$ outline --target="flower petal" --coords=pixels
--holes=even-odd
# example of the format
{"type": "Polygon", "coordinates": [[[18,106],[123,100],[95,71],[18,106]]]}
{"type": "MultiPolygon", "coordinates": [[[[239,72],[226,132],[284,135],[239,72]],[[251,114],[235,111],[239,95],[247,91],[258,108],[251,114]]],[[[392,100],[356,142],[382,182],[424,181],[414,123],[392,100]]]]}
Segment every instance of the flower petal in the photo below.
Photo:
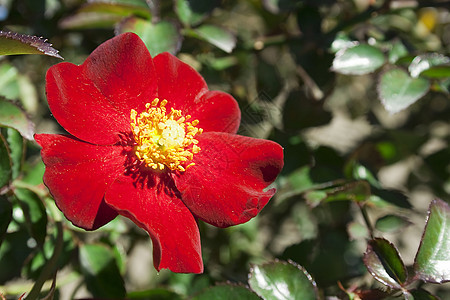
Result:
{"type": "Polygon", "coordinates": [[[188,168],[185,172],[174,178],[177,186],[182,195],[183,201],[193,214],[206,222],[219,227],[226,227],[243,223],[256,216],[274,194],[276,189],[265,190],[266,187],[274,181],[283,167],[283,151],[281,146],[275,142],[224,133],[211,132],[201,134],[198,138],[201,151],[194,155],[193,161],[195,165],[188,168]]]}
{"type": "Polygon", "coordinates": [[[169,53],[165,52],[154,57],[153,61],[158,79],[158,96],[161,100],[166,99],[168,102],[167,107],[170,108],[172,107],[178,110],[181,110],[190,114],[190,110],[201,101],[202,96],[208,91],[207,84],[199,73],[187,64],[183,62],[176,57],[169,53]]]}
{"type": "Polygon", "coordinates": [[[115,146],[98,146],[86,143],[69,136],[44,134],[37,134],[34,139],[42,146],[41,155],[46,168],[44,175],[44,183],[49,189],[58,207],[73,224],[87,230],[94,230],[104,225],[116,217],[117,213],[103,202],[103,198],[106,190],[120,173],[123,173],[125,160],[122,154],[123,148],[115,146]]]}
{"type": "Polygon", "coordinates": [[[151,56],[143,41],[134,33],[129,32],[117,36],[109,40],[101,45],[88,57],[83,65],[86,76],[91,79],[95,85],[117,110],[121,111],[129,120],[130,110],[133,109],[140,111],[145,110],[145,104],[153,101],[157,93],[157,84],[155,70],[151,56]]]}
{"type": "Polygon", "coordinates": [[[107,192],[105,198],[106,203],[113,207],[122,215],[129,218],[139,226],[148,232],[153,242],[153,260],[156,270],[167,268],[174,272],[185,273],[203,273],[203,267],[199,231],[196,221],[191,213],[183,203],[171,189],[173,182],[170,178],[163,179],[150,173],[149,176],[136,179],[129,176],[120,176],[107,192]]]}
{"type": "Polygon", "coordinates": [[[157,86],[156,78],[151,57],[145,45],[138,36],[132,33],[125,33],[107,41],[94,50],[82,65],[78,66],[70,63],[61,63],[53,66],[48,70],[46,78],[47,83],[46,89],[49,106],[57,121],[70,133],[78,138],[91,143],[104,145],[113,144],[119,141],[118,133],[130,131],[130,112],[132,108],[142,111],[146,102],[150,102],[155,98],[157,86]]]}
{"type": "Polygon", "coordinates": [[[202,77],[198,72],[188,65],[169,53],[160,53],[153,60],[158,78],[158,96],[161,100],[165,99],[168,100],[167,107],[176,109],[192,116],[192,120],[198,119],[200,123],[199,127],[204,129],[204,131],[214,131],[236,133],[238,129],[240,121],[240,111],[236,100],[228,94],[217,91],[209,91],[206,83],[202,77]]]}
{"type": "Polygon", "coordinates": [[[230,95],[226,93],[218,91],[208,91],[202,98],[200,102],[193,107],[189,109],[189,113],[192,117],[192,120],[198,119],[199,123],[198,127],[203,129],[205,132],[212,131],[234,133],[238,131],[241,119],[241,115],[239,107],[235,99],[230,95]]]}

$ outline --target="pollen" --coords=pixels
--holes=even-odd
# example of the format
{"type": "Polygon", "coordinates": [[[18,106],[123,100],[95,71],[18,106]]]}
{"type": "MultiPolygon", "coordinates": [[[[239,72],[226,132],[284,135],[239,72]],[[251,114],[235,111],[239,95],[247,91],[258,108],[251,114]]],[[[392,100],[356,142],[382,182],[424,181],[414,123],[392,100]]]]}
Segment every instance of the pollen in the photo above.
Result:
{"type": "Polygon", "coordinates": [[[194,165],[192,161],[194,155],[201,150],[197,145],[198,141],[195,136],[202,133],[203,129],[197,127],[199,120],[189,121],[190,115],[183,116],[182,111],[171,108],[168,113],[166,106],[169,101],[156,98],[152,102],[145,105],[146,110],[139,114],[132,108],[130,115],[130,122],[135,144],[134,151],[138,159],[143,162],[146,166],[155,170],[163,170],[166,168],[183,172],[188,168],[194,165]]]}

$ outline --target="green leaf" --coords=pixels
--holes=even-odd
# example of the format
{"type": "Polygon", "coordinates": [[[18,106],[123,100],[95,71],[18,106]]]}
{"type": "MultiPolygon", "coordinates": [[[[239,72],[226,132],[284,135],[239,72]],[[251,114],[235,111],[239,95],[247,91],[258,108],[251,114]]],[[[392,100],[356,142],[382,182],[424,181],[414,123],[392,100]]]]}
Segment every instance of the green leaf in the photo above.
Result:
{"type": "Polygon", "coordinates": [[[200,0],[175,0],[175,10],[181,22],[186,26],[195,26],[201,23],[212,11],[221,1],[213,0],[208,1],[200,0]]]}
{"type": "Polygon", "coordinates": [[[145,1],[120,1],[114,0],[116,1],[91,1],[82,6],[76,13],[65,18],[59,23],[60,27],[64,29],[86,29],[107,28],[111,28],[125,18],[133,15],[148,19],[149,19],[151,15],[148,7],[145,1]]]}
{"type": "Polygon", "coordinates": [[[212,25],[203,25],[193,30],[186,31],[187,34],[192,36],[206,41],[224,51],[230,54],[236,45],[236,37],[230,32],[220,27],[212,25]]]}
{"type": "Polygon", "coordinates": [[[418,278],[426,282],[439,283],[450,281],[450,208],[448,204],[440,199],[432,201],[429,208],[427,220],[425,228],[418,251],[416,255],[414,267],[418,278]]]}
{"type": "Polygon", "coordinates": [[[16,100],[20,101],[20,103],[26,111],[34,113],[37,112],[38,104],[38,98],[36,86],[31,80],[29,76],[32,72],[19,72],[19,70],[10,63],[9,63],[4,60],[0,65],[0,95],[7,99],[16,100]]]}
{"type": "Polygon", "coordinates": [[[422,72],[431,68],[432,67],[446,64],[450,63],[450,58],[441,54],[435,53],[429,53],[431,54],[427,54],[416,56],[411,63],[408,68],[410,74],[413,78],[417,78],[422,72]]]}
{"type": "Polygon", "coordinates": [[[24,140],[18,131],[12,128],[7,128],[6,131],[7,136],[6,137],[10,151],[10,156],[12,163],[12,179],[17,178],[20,172],[24,153],[24,140]]]}
{"type": "Polygon", "coordinates": [[[19,131],[22,136],[30,140],[33,140],[34,129],[34,125],[28,117],[23,109],[14,103],[0,96],[0,126],[4,126],[13,128],[19,131]]]}
{"type": "Polygon", "coordinates": [[[370,194],[370,187],[367,181],[361,180],[356,181],[346,182],[330,188],[318,190],[312,190],[305,193],[305,198],[310,206],[314,207],[325,201],[327,202],[340,201],[351,201],[360,202],[365,201],[369,198],[370,194]]]}
{"type": "Polygon", "coordinates": [[[3,62],[0,66],[0,95],[9,99],[19,99],[19,83],[18,85],[19,77],[19,73],[17,69],[11,63],[3,62]]]}
{"type": "Polygon", "coordinates": [[[392,48],[390,50],[388,54],[388,61],[392,64],[396,63],[399,59],[407,55],[408,54],[408,50],[407,49],[401,41],[397,41],[392,44],[392,48]]]}
{"type": "Polygon", "coordinates": [[[385,62],[385,58],[382,52],[378,49],[372,46],[364,44],[356,46],[339,51],[336,55],[333,61],[332,68],[333,71],[343,74],[352,75],[361,75],[370,73],[376,70],[382,66],[385,62]]]}
{"type": "Polygon", "coordinates": [[[355,41],[351,40],[347,34],[343,32],[339,32],[336,36],[334,40],[331,45],[331,49],[330,50],[334,53],[336,53],[355,46],[359,44],[355,41]]]}
{"type": "Polygon", "coordinates": [[[95,298],[109,298],[113,299],[120,298],[125,298],[126,292],[123,279],[121,275],[113,254],[112,250],[103,245],[97,244],[85,244],[80,247],[79,256],[81,269],[85,277],[85,282],[88,289],[95,298]]]}
{"type": "Polygon", "coordinates": [[[260,265],[256,265],[251,268],[249,276],[249,282],[250,288],[254,291],[261,297],[266,300],[279,299],[288,299],[292,300],[297,299],[305,300],[312,299],[316,299],[317,293],[316,283],[308,273],[300,266],[291,262],[274,261],[272,262],[260,265]]]}
{"type": "Polygon", "coordinates": [[[304,166],[290,173],[287,179],[290,185],[289,186],[290,190],[294,192],[299,193],[304,192],[314,187],[314,183],[311,178],[310,171],[310,167],[308,166],[304,166]]]}
{"type": "Polygon", "coordinates": [[[22,177],[22,181],[28,184],[35,185],[42,185],[43,183],[43,177],[45,170],[45,166],[41,159],[34,164],[35,165],[28,166],[25,173],[23,179],[22,177]]]}
{"type": "Polygon", "coordinates": [[[107,1],[103,0],[90,0],[93,2],[101,2],[99,3],[106,2],[118,4],[128,5],[137,7],[148,8],[149,6],[146,0],[111,0],[107,1]]]}
{"type": "Polygon", "coordinates": [[[134,1],[134,3],[121,2],[113,1],[108,2],[100,1],[90,1],[81,7],[78,11],[78,13],[87,13],[85,12],[94,13],[101,13],[112,14],[125,17],[132,15],[138,16],[147,19],[151,17],[150,13],[149,8],[144,1],[134,1]]]}
{"type": "Polygon", "coordinates": [[[408,73],[398,68],[394,68],[382,74],[378,84],[378,95],[385,109],[391,113],[396,113],[406,108],[414,103],[427,93],[431,83],[426,78],[413,78],[408,75],[408,73]]]}
{"type": "Polygon", "coordinates": [[[4,187],[4,186],[8,185],[12,177],[12,165],[9,151],[5,138],[0,133],[0,188],[4,187]]]}
{"type": "Polygon", "coordinates": [[[124,17],[120,15],[108,13],[90,12],[80,12],[62,19],[59,25],[62,29],[70,29],[74,30],[85,29],[94,29],[109,28],[113,28],[115,24],[119,23],[124,17]]]}
{"type": "Polygon", "coordinates": [[[154,300],[182,300],[181,296],[174,292],[161,288],[156,288],[158,289],[154,289],[143,291],[136,291],[128,293],[126,299],[133,299],[154,300]]]}
{"type": "Polygon", "coordinates": [[[450,66],[434,66],[436,67],[431,67],[428,69],[423,71],[420,75],[421,76],[430,78],[443,79],[450,78],[450,66]]]}
{"type": "Polygon", "coordinates": [[[26,230],[19,230],[21,231],[10,232],[6,233],[5,237],[0,248],[0,283],[3,283],[21,275],[21,270],[26,260],[29,256],[33,249],[27,243],[30,237],[26,230]]]}
{"type": "Polygon", "coordinates": [[[321,190],[313,190],[305,193],[304,196],[310,206],[315,207],[317,206],[326,199],[328,195],[327,191],[321,190]]]}
{"type": "Polygon", "coordinates": [[[380,184],[378,180],[372,172],[366,167],[360,163],[354,160],[352,160],[345,166],[345,170],[347,177],[352,178],[356,180],[364,180],[371,184],[371,185],[375,187],[380,188],[380,184]]]}
{"type": "Polygon", "coordinates": [[[412,299],[417,300],[438,300],[440,299],[427,291],[421,288],[417,289],[409,290],[409,292],[414,298],[412,299]]]}
{"type": "Polygon", "coordinates": [[[355,181],[347,183],[341,186],[334,188],[331,192],[327,198],[327,202],[334,201],[346,200],[350,201],[361,202],[365,201],[369,198],[370,194],[370,187],[367,182],[363,180],[358,180],[360,181],[355,181]]]}
{"type": "Polygon", "coordinates": [[[238,64],[238,60],[236,56],[216,57],[213,56],[212,53],[207,53],[209,54],[201,55],[197,56],[197,59],[204,64],[209,66],[215,70],[218,71],[223,71],[229,68],[238,64]]]}
{"type": "Polygon", "coordinates": [[[29,231],[31,236],[35,239],[38,245],[43,245],[46,235],[47,221],[47,217],[45,207],[40,198],[36,194],[29,190],[21,188],[15,188],[15,195],[19,201],[19,204],[22,210],[25,217],[26,225],[29,231]]]}
{"type": "Polygon", "coordinates": [[[411,224],[406,218],[400,216],[394,215],[386,215],[376,220],[375,229],[376,227],[376,229],[383,232],[388,233],[396,232],[401,230],[405,227],[411,224]]]}
{"type": "Polygon", "coordinates": [[[8,199],[3,195],[0,195],[0,248],[8,227],[12,219],[12,205],[8,199]]]}
{"type": "Polygon", "coordinates": [[[6,55],[29,54],[37,54],[46,55],[58,58],[63,59],[58,53],[58,50],[51,47],[52,45],[46,42],[47,40],[40,37],[21,34],[13,32],[6,32],[0,30],[0,55],[6,55]]]}
{"type": "Polygon", "coordinates": [[[261,298],[256,294],[247,288],[248,287],[232,284],[221,284],[206,289],[190,299],[195,300],[208,300],[212,299],[217,300],[239,299],[250,300],[257,300],[261,298]]]}
{"type": "Polygon", "coordinates": [[[368,242],[368,245],[363,257],[363,260],[368,270],[376,280],[392,288],[400,288],[406,282],[407,276],[407,270],[394,245],[388,241],[382,238],[374,238],[368,242]]]}
{"type": "Polygon", "coordinates": [[[385,207],[390,205],[394,205],[398,207],[409,209],[413,207],[409,202],[407,197],[402,192],[394,190],[378,189],[372,187],[372,194],[367,203],[376,207],[385,207]]]}
{"type": "Polygon", "coordinates": [[[134,17],[130,17],[119,24],[117,31],[120,33],[129,32],[133,32],[140,36],[140,38],[144,41],[152,56],[155,56],[160,53],[164,52],[168,52],[175,54],[180,50],[182,38],[176,26],[170,22],[164,21],[154,24],[149,21],[134,17]]]}

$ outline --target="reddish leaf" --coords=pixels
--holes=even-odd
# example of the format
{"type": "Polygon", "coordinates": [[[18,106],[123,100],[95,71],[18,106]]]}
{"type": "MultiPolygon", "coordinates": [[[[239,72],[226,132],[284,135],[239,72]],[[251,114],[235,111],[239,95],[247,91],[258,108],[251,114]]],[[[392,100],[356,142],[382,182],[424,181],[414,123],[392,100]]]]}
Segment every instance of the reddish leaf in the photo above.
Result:
{"type": "Polygon", "coordinates": [[[375,279],[388,286],[394,288],[400,288],[406,282],[407,276],[407,270],[394,245],[388,241],[382,238],[375,238],[369,241],[366,252],[363,258],[365,264],[369,271],[375,279]]]}

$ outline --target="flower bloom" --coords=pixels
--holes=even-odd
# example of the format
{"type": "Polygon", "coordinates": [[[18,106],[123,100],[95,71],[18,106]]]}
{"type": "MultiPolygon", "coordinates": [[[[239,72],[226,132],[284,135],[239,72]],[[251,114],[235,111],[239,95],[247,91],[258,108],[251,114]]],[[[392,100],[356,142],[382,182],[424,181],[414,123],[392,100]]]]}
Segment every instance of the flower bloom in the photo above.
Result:
{"type": "Polygon", "coordinates": [[[281,146],[274,142],[236,135],[240,121],[240,111],[236,101],[228,94],[217,91],[209,91],[201,75],[171,54],[163,53],[152,58],[141,39],[133,33],[124,33],[102,44],[79,66],[69,63],[59,63],[48,70],[46,77],[46,89],[49,107],[54,117],[69,134],[36,134],[35,139],[42,148],[41,155],[46,168],[44,181],[59,208],[74,225],[91,231],[106,224],[120,214],[130,219],[149,233],[153,243],[153,259],[156,270],[167,268],[175,272],[201,273],[203,269],[199,231],[197,224],[198,219],[218,227],[225,227],[243,223],[256,216],[274,194],[274,189],[266,189],[276,178],[283,166],[283,154],[281,146]]]}

